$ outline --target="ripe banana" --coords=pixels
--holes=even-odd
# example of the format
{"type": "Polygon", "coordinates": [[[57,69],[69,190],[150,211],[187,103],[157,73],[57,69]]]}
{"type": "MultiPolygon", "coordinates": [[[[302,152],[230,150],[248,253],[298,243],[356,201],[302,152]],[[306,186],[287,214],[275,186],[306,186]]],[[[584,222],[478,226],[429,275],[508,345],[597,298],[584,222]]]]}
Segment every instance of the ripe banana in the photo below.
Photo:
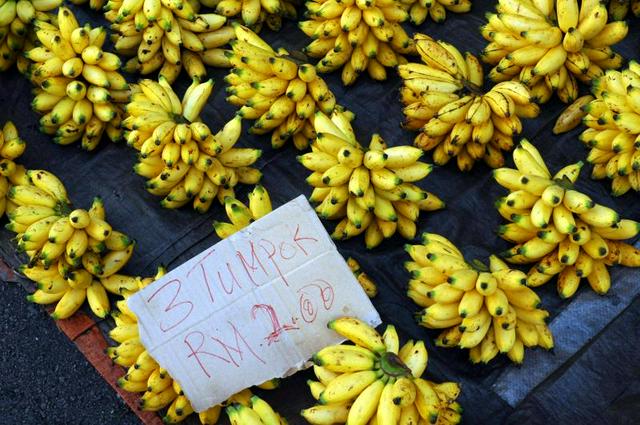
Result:
{"type": "MultiPolygon", "coordinates": [[[[571,0],[557,0],[549,2],[528,2],[521,7],[511,0],[500,0],[496,9],[497,13],[487,15],[488,23],[482,27],[482,35],[489,43],[482,54],[484,61],[494,66],[489,76],[495,81],[518,80],[534,91],[536,103],[546,103],[555,91],[562,102],[571,103],[577,99],[577,80],[588,84],[603,75],[603,70],[619,68],[622,64],[610,47],[623,39],[629,31],[626,23],[621,20],[629,6],[620,6],[621,1],[611,1],[608,13],[606,4],[590,1],[578,2],[571,0]],[[609,13],[617,21],[607,24],[609,13]],[[601,55],[602,48],[607,51],[601,55]]],[[[576,121],[577,107],[571,114],[571,122],[576,121]]]]}
{"type": "MultiPolygon", "coordinates": [[[[616,211],[593,201],[590,197],[576,190],[574,186],[582,167],[582,162],[566,166],[552,176],[538,151],[525,139],[514,151],[514,159],[517,169],[502,168],[495,171],[494,177],[499,184],[512,192],[504,199],[509,199],[517,195],[521,198],[528,198],[528,203],[516,206],[521,208],[515,212],[501,214],[512,223],[502,227],[498,235],[518,245],[503,253],[506,260],[518,264],[534,264],[529,273],[529,286],[541,286],[554,276],[558,275],[557,290],[562,299],[575,295],[582,278],[586,278],[597,293],[602,294],[607,292],[611,284],[606,266],[620,264],[635,267],[635,251],[631,245],[617,241],[635,237],[640,230],[639,224],[633,220],[621,219],[616,211]],[[621,249],[630,253],[629,259],[619,262],[621,249]]],[[[613,129],[608,133],[590,129],[582,133],[581,140],[588,145],[612,148],[615,138],[620,145],[626,134],[613,129]]],[[[620,74],[615,70],[606,72],[620,74]]],[[[522,306],[514,302],[515,307],[522,306]]],[[[598,101],[594,100],[586,106],[598,101]]]]}
{"type": "Polygon", "coordinates": [[[476,260],[468,264],[454,245],[448,240],[437,234],[423,234],[423,245],[412,245],[407,250],[412,260],[404,265],[412,274],[407,293],[410,298],[424,309],[417,317],[420,325],[430,328],[444,329],[436,341],[439,346],[470,348],[470,361],[487,363],[499,353],[505,353],[516,363],[522,363],[524,353],[521,349],[516,357],[508,354],[519,346],[516,326],[520,319],[515,309],[519,308],[531,315],[546,315],[545,311],[539,309],[540,300],[532,290],[527,287],[527,275],[523,272],[511,269],[496,256],[490,256],[488,267],[476,260]],[[453,260],[446,263],[438,261],[438,255],[447,252],[453,260]]]}
{"type": "Polygon", "coordinates": [[[357,141],[350,122],[353,117],[349,112],[337,107],[329,116],[317,111],[312,120],[317,139],[312,146],[312,151],[297,158],[303,166],[313,172],[307,181],[314,189],[311,200],[317,203],[316,211],[322,218],[340,220],[332,235],[334,239],[348,239],[364,233],[365,245],[369,248],[373,248],[397,232],[406,239],[412,239],[416,233],[415,223],[421,210],[433,211],[445,205],[437,197],[413,184],[429,175],[433,167],[419,161],[422,152],[418,148],[407,146],[388,147],[378,134],[373,135],[368,149],[363,148],[357,141]]]}
{"type": "MultiPolygon", "coordinates": [[[[225,56],[226,51],[223,47],[234,38],[232,27],[226,26],[227,18],[223,14],[209,13],[199,13],[201,3],[193,1],[170,1],[162,2],[158,0],[145,1],[107,0],[105,7],[105,18],[111,22],[114,33],[111,39],[118,53],[131,57],[122,68],[129,72],[138,72],[145,75],[157,72],[172,84],[184,68],[191,79],[206,80],[206,65],[217,67],[230,67],[229,62],[225,56]]],[[[202,3],[208,7],[215,7],[218,2],[206,1],[202,3]]]]}
{"type": "Polygon", "coordinates": [[[343,3],[332,0],[314,0],[305,4],[307,20],[299,23],[300,29],[308,36],[314,39],[304,50],[307,55],[320,59],[316,67],[319,72],[332,72],[342,69],[341,78],[344,85],[352,85],[362,72],[366,71],[373,80],[384,80],[388,77],[385,68],[394,67],[407,61],[403,55],[416,53],[414,44],[400,24],[409,18],[408,5],[401,2],[389,2],[377,5],[370,2],[362,1],[343,3]]]}
{"type": "Polygon", "coordinates": [[[449,423],[459,423],[461,409],[455,401],[460,391],[458,384],[451,382],[437,384],[421,378],[427,366],[428,355],[423,342],[409,341],[401,347],[395,327],[388,325],[383,336],[369,325],[354,317],[341,317],[329,323],[329,327],[355,345],[338,345],[326,347],[314,355],[314,370],[319,381],[308,381],[312,394],[320,404],[305,409],[300,413],[307,422],[318,425],[330,423],[368,424],[372,420],[391,424],[400,423],[402,417],[411,416],[416,424],[421,420],[434,422],[439,419],[458,418],[449,423]],[[346,370],[346,365],[351,365],[355,370],[346,370]]]}
{"type": "Polygon", "coordinates": [[[147,178],[146,187],[150,193],[163,197],[161,205],[166,208],[178,208],[191,202],[195,210],[202,213],[207,212],[215,198],[222,204],[227,196],[234,197],[234,187],[238,184],[256,184],[262,177],[261,171],[251,167],[261,155],[261,150],[234,147],[240,136],[242,126],[241,117],[237,116],[231,120],[217,133],[213,134],[207,125],[200,121],[199,116],[212,90],[212,81],[201,82],[194,79],[181,101],[167,79],[160,76],[159,81],[141,80],[138,84],[140,92],[133,95],[126,107],[128,116],[123,121],[128,144],[140,152],[139,161],[133,168],[137,173],[147,178]]]}
{"type": "Polygon", "coordinates": [[[493,168],[501,167],[505,161],[501,151],[512,149],[513,137],[522,131],[521,118],[531,118],[537,116],[539,109],[532,101],[532,93],[522,84],[509,78],[500,81],[486,93],[482,91],[483,73],[479,60],[468,52],[464,55],[451,45],[422,34],[414,34],[414,42],[424,64],[410,63],[398,65],[398,72],[403,80],[404,128],[421,132],[414,140],[414,145],[426,151],[433,151],[433,159],[436,164],[443,165],[455,157],[460,170],[469,171],[477,160],[482,159],[493,168]]]}

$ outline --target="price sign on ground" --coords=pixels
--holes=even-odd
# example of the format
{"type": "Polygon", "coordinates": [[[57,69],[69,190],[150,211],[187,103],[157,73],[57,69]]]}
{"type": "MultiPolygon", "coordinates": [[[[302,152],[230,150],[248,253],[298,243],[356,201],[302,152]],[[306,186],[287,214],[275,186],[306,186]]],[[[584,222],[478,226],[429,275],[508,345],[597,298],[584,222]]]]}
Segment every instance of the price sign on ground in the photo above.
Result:
{"type": "Polygon", "coordinates": [[[272,378],[285,376],[301,368],[313,353],[327,345],[338,343],[342,338],[326,327],[327,322],[340,316],[355,316],[375,326],[381,322],[378,314],[361,288],[305,198],[300,196],[237,233],[202,252],[130,298],[129,306],[138,317],[141,341],[153,357],[177,380],[196,411],[202,411],[225,400],[234,393],[272,378]]]}

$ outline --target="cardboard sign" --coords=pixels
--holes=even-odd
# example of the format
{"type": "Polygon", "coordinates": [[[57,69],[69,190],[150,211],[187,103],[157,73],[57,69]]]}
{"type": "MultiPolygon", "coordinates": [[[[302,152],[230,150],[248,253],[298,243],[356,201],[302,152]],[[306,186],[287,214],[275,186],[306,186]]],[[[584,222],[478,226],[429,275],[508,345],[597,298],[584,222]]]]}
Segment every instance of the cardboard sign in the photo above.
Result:
{"type": "Polygon", "coordinates": [[[343,338],[325,327],[328,321],[341,316],[355,316],[375,326],[380,323],[379,315],[359,285],[306,199],[300,196],[237,233],[206,250],[131,297],[127,303],[138,317],[141,341],[157,362],[177,380],[196,411],[202,411],[225,400],[238,391],[276,377],[283,377],[302,368],[311,355],[326,345],[339,343],[343,338]]]}

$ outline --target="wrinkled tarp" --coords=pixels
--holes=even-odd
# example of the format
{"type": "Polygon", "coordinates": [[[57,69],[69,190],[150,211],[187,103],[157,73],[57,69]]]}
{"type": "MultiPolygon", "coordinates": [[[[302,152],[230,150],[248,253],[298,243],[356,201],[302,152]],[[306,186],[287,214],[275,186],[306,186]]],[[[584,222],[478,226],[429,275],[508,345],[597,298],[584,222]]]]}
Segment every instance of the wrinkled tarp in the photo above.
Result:
{"type": "MultiPolygon", "coordinates": [[[[502,355],[488,365],[470,365],[467,350],[436,348],[432,340],[439,333],[416,326],[413,315],[418,309],[404,294],[408,277],[401,264],[409,258],[403,250],[404,240],[396,236],[370,252],[365,249],[361,238],[336,243],[343,256],[354,256],[378,284],[380,293],[373,301],[384,322],[395,324],[404,338],[426,339],[430,357],[427,377],[436,381],[451,380],[462,382],[463,390],[459,400],[465,409],[465,423],[580,423],[637,424],[640,420],[640,290],[638,270],[619,268],[612,269],[613,287],[606,296],[595,296],[586,283],[570,301],[557,298],[554,281],[537,290],[551,315],[550,325],[556,341],[553,352],[526,349],[524,366],[514,366],[502,355]]],[[[111,225],[137,239],[136,251],[125,270],[136,275],[152,275],[160,263],[172,269],[219,240],[212,230],[212,220],[225,218],[223,209],[215,205],[203,216],[186,207],[180,210],[162,210],[158,199],[145,191],[142,178],[132,172],[136,152],[124,145],[104,141],[95,152],[84,152],[77,146],[57,146],[37,130],[37,113],[30,111],[30,84],[14,71],[0,75],[0,122],[13,119],[29,146],[21,161],[28,168],[46,168],[62,178],[76,207],[89,208],[93,196],[102,196],[111,225]]],[[[456,243],[467,257],[486,260],[490,254],[500,252],[511,246],[495,234],[502,221],[492,203],[506,192],[491,179],[491,170],[480,162],[467,174],[459,172],[453,163],[438,168],[420,185],[448,202],[446,210],[420,214],[419,232],[438,232],[456,243]]],[[[342,87],[338,73],[325,77],[340,103],[357,114],[353,126],[362,145],[367,143],[372,133],[380,133],[391,146],[411,143],[415,135],[398,127],[403,118],[398,98],[399,78],[389,69],[389,79],[385,83],[374,82],[363,74],[353,87],[342,87]]],[[[280,150],[271,149],[268,136],[256,137],[245,132],[240,145],[265,149],[258,165],[264,173],[263,185],[269,190],[275,207],[303,194],[311,192],[304,180],[308,173],[295,159],[298,153],[291,144],[280,150]]],[[[585,159],[586,150],[577,138],[581,128],[557,137],[550,131],[564,105],[554,98],[537,119],[524,121],[524,135],[538,147],[551,170],[585,159]]],[[[485,12],[493,7],[477,0],[472,13],[463,15],[450,14],[442,26],[428,21],[418,29],[477,55],[486,43],[478,32],[485,12]]],[[[305,371],[285,381],[281,389],[263,394],[291,423],[303,423],[297,412],[313,403],[305,384],[312,374],[305,371]]],[[[623,217],[639,220],[638,194],[632,192],[616,199],[610,196],[610,182],[589,180],[590,167],[586,165],[576,186],[599,202],[617,209],[623,217]]],[[[216,87],[201,117],[215,131],[234,115],[234,107],[224,102],[224,70],[209,69],[216,87]]],[[[273,46],[300,50],[309,40],[290,22],[278,33],[265,32],[264,36],[273,46]]],[[[628,59],[638,57],[639,20],[633,19],[627,39],[615,49],[628,59]]],[[[13,268],[21,263],[11,242],[11,233],[1,229],[0,254],[13,268]]],[[[81,21],[104,22],[96,13],[76,9],[81,21]]],[[[181,94],[189,83],[183,76],[175,86],[181,94]]],[[[240,199],[246,199],[246,188],[238,191],[240,199]]],[[[325,222],[328,231],[332,231],[336,222],[325,222]]]]}

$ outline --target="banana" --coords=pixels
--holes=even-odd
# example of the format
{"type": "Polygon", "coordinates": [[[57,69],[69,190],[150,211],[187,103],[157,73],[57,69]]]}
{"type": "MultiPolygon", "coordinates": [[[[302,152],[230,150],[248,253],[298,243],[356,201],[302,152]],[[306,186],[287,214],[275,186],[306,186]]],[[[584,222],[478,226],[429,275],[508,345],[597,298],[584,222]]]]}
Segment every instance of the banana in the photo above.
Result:
{"type": "MultiPolygon", "coordinates": [[[[558,275],[557,289],[560,296],[565,299],[574,295],[582,278],[586,278],[597,293],[604,294],[610,287],[610,278],[606,266],[616,264],[620,254],[616,240],[635,236],[639,230],[636,222],[621,218],[615,210],[596,203],[587,195],[577,191],[574,187],[583,164],[579,162],[562,168],[549,179],[550,173],[538,151],[528,141],[514,151],[514,161],[519,170],[500,170],[494,174],[499,184],[510,190],[510,194],[498,203],[499,212],[511,224],[500,226],[499,236],[518,244],[504,253],[508,261],[518,264],[527,263],[537,263],[529,272],[529,286],[539,286],[549,281],[554,275],[558,275]],[[529,202],[523,201],[522,193],[528,193],[531,197],[529,202]],[[539,175],[522,175],[525,171],[539,175]]],[[[542,319],[540,313],[530,314],[524,310],[537,308],[538,299],[535,294],[519,289],[517,285],[502,289],[522,320],[539,325],[542,319]]],[[[623,133],[612,130],[607,133],[583,132],[583,140],[603,147],[624,146],[626,138],[623,133]]],[[[538,343],[538,335],[524,326],[520,332],[525,346],[538,343]]],[[[541,327],[540,346],[553,347],[553,341],[541,327]]],[[[615,85],[616,75],[610,70],[608,81],[615,85]]]]}
{"type": "Polygon", "coordinates": [[[455,383],[435,384],[419,379],[426,369],[428,356],[423,341],[409,341],[401,347],[394,327],[389,325],[382,336],[369,326],[354,318],[343,317],[336,319],[330,327],[338,329],[342,326],[357,327],[358,332],[347,332],[354,335],[350,341],[357,344],[360,340],[366,345],[339,345],[323,348],[314,358],[322,357],[328,351],[345,355],[347,350],[372,356],[376,359],[372,367],[359,371],[328,372],[324,367],[314,366],[314,370],[320,382],[308,381],[311,392],[321,404],[303,410],[301,414],[308,422],[316,424],[331,423],[335,421],[353,424],[368,424],[371,420],[392,424],[399,423],[402,417],[425,418],[428,410],[433,409],[437,411],[436,402],[444,408],[454,406],[460,389],[455,383]],[[365,346],[371,346],[371,340],[384,341],[387,345],[379,351],[372,351],[365,346]],[[434,387],[446,395],[442,405],[434,387]]]}
{"type": "MultiPolygon", "coordinates": [[[[415,302],[425,308],[418,316],[420,325],[430,328],[445,328],[436,342],[439,346],[469,348],[472,361],[490,361],[499,353],[509,353],[516,344],[516,327],[520,320],[539,323],[547,313],[539,309],[540,300],[532,290],[526,287],[528,279],[526,274],[509,268],[506,263],[495,256],[491,256],[488,268],[478,260],[460,264],[458,270],[433,270],[435,257],[429,253],[431,244],[437,243],[462,259],[462,255],[450,241],[438,235],[430,234],[422,246],[414,246],[408,251],[415,262],[404,265],[418,281],[410,281],[408,295],[415,302]],[[439,295],[446,288],[451,295],[439,295]],[[419,293],[425,293],[429,296],[425,300],[419,293]]],[[[551,263],[554,259],[559,264],[556,253],[548,253],[549,246],[554,250],[558,244],[548,244],[537,238],[533,230],[517,251],[516,257],[550,255],[544,260],[550,265],[543,270],[552,272],[551,263]]],[[[503,171],[495,174],[523,176],[514,170],[515,174],[503,171]]],[[[522,361],[520,355],[513,361],[522,361]]],[[[561,265],[556,272],[562,270],[561,265]]]]}
{"type": "MultiPolygon", "coordinates": [[[[509,150],[513,145],[512,136],[522,131],[521,117],[535,117],[540,111],[532,106],[532,95],[524,85],[515,81],[503,81],[486,92],[482,91],[482,74],[477,58],[467,53],[465,57],[452,45],[438,42],[422,34],[415,34],[414,40],[424,64],[411,63],[398,67],[399,73],[403,81],[403,100],[406,120],[405,127],[414,130],[422,129],[422,133],[415,138],[414,144],[426,150],[433,150],[434,162],[441,165],[456,157],[460,170],[470,170],[477,159],[484,158],[489,163],[499,165],[503,160],[499,150],[509,150]],[[446,97],[455,92],[459,92],[458,96],[446,97]]],[[[529,57],[523,50],[522,55],[529,57]]],[[[506,67],[514,66],[510,62],[506,67]]]]}
{"type": "MultiPolygon", "coordinates": [[[[563,103],[571,103],[579,96],[575,79],[588,83],[602,74],[602,69],[618,68],[621,64],[610,47],[623,39],[628,31],[626,24],[620,21],[608,23],[607,6],[596,2],[579,3],[574,0],[559,0],[554,3],[541,0],[520,5],[507,1],[500,2],[497,8],[498,14],[487,14],[488,24],[482,28],[483,36],[490,42],[485,49],[483,59],[494,66],[489,75],[495,82],[510,80],[512,75],[532,90],[533,97],[540,103],[546,103],[555,91],[563,103]],[[599,59],[597,63],[591,63],[589,56],[599,59]],[[595,49],[609,49],[605,55],[595,49]]],[[[577,107],[568,111],[559,124],[557,131],[566,131],[580,120],[577,107]]]]}

